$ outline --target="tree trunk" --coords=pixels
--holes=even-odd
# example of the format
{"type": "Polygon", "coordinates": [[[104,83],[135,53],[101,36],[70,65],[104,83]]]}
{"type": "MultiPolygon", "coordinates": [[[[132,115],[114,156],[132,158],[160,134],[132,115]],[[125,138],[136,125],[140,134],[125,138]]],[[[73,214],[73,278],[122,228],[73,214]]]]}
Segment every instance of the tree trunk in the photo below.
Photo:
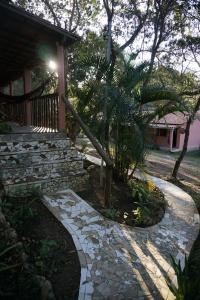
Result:
{"type": "Polygon", "coordinates": [[[111,200],[110,202],[111,197],[111,193],[112,177],[112,167],[107,165],[106,166],[105,173],[106,171],[105,178],[105,189],[104,193],[105,205],[106,208],[110,208],[111,206],[111,200]]]}
{"type": "Polygon", "coordinates": [[[199,98],[196,104],[193,112],[188,119],[186,126],[185,132],[185,136],[184,141],[183,148],[181,152],[179,157],[178,158],[175,163],[174,168],[172,172],[172,177],[176,179],[178,174],[179,168],[184,157],[187,151],[190,129],[191,124],[195,116],[195,115],[199,109],[200,103],[200,98],[199,98]]]}
{"type": "Polygon", "coordinates": [[[183,148],[180,154],[180,155],[176,161],[172,174],[173,179],[174,178],[177,178],[178,171],[181,163],[187,151],[189,137],[191,122],[192,124],[192,116],[190,116],[187,122],[185,131],[185,135],[183,148]]]}

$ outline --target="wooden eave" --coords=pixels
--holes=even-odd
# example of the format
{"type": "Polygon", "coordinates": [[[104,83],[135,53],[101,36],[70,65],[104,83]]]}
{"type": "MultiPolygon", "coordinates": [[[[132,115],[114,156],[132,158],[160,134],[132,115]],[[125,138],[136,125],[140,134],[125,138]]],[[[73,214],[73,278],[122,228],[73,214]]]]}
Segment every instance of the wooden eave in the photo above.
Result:
{"type": "Polygon", "coordinates": [[[24,69],[31,69],[46,64],[49,60],[54,58],[56,54],[56,44],[61,42],[66,48],[81,38],[76,35],[69,32],[59,27],[55,26],[39,17],[27,12],[21,8],[8,4],[4,2],[0,2],[0,86],[5,86],[12,80],[14,80],[22,76],[24,69]]]}

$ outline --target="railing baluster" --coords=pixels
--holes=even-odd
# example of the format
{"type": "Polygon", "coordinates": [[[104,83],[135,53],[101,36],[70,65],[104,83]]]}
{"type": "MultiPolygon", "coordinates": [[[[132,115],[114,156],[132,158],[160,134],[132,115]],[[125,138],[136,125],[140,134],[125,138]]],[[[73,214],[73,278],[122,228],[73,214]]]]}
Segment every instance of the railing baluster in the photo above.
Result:
{"type": "Polygon", "coordinates": [[[46,96],[45,99],[45,127],[48,128],[48,101],[46,96]]]}
{"type": "MultiPolygon", "coordinates": [[[[58,131],[58,107],[59,101],[58,94],[56,93],[54,94],[46,95],[44,96],[36,97],[30,100],[31,104],[31,125],[37,127],[42,127],[45,131],[45,128],[52,131],[58,131]]],[[[8,120],[12,120],[21,124],[26,124],[27,120],[26,119],[26,101],[18,103],[1,104],[1,110],[5,115],[8,120]]]]}

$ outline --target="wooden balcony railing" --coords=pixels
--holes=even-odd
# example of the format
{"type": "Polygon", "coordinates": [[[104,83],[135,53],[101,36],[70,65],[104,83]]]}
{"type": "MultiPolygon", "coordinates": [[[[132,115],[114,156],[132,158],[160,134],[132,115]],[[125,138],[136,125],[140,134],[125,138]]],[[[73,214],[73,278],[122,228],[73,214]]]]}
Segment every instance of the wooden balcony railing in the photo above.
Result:
{"type": "Polygon", "coordinates": [[[26,106],[25,102],[22,102],[18,103],[2,103],[0,106],[0,110],[3,116],[3,120],[4,119],[7,121],[12,121],[16,122],[20,124],[26,124],[26,106]]]}
{"type": "Polygon", "coordinates": [[[30,125],[41,129],[42,132],[53,132],[58,131],[58,120],[59,116],[58,115],[59,97],[57,93],[51,94],[32,98],[31,100],[19,102],[7,103],[6,102],[0,105],[0,110],[6,121],[13,121],[18,123],[22,125],[30,125]],[[27,102],[29,102],[30,116],[29,121],[27,117],[28,115],[27,109],[27,102]]]}
{"type": "Polygon", "coordinates": [[[59,98],[57,93],[54,94],[46,95],[38,97],[31,99],[31,105],[30,109],[31,115],[31,124],[29,125],[32,125],[36,127],[45,128],[49,131],[58,131],[58,110],[59,98]]]}

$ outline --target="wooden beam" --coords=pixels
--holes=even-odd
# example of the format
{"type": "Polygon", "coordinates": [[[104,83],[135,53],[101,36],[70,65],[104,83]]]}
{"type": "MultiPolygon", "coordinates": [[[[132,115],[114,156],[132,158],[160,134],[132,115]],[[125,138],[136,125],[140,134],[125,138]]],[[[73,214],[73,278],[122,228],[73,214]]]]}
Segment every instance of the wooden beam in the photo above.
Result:
{"type": "MultiPolygon", "coordinates": [[[[24,82],[24,94],[26,94],[30,92],[31,92],[31,71],[26,69],[25,71],[24,69],[24,78],[23,76],[24,82]]],[[[26,100],[26,121],[27,125],[31,125],[31,102],[28,100],[26,100]]]]}
{"type": "Polygon", "coordinates": [[[57,44],[57,56],[58,74],[58,85],[59,103],[59,115],[58,113],[59,119],[59,130],[62,131],[65,129],[65,105],[62,99],[62,95],[65,95],[65,79],[64,54],[64,49],[63,45],[57,44]]]}
{"type": "MultiPolygon", "coordinates": [[[[1,42],[8,42],[12,43],[12,42],[16,44],[20,44],[24,46],[25,44],[27,47],[27,42],[28,38],[23,37],[25,36],[19,36],[21,35],[17,32],[15,32],[11,33],[6,31],[7,30],[2,30],[1,26],[0,28],[0,38],[1,42]]],[[[30,48],[35,46],[38,42],[38,40],[34,40],[34,37],[31,41],[30,39],[28,45],[30,48]]]]}
{"type": "Polygon", "coordinates": [[[13,82],[11,80],[9,83],[9,93],[11,97],[13,94],[13,82]]]}
{"type": "Polygon", "coordinates": [[[22,55],[29,56],[31,55],[29,54],[35,55],[36,53],[36,46],[35,48],[31,47],[33,48],[25,47],[27,46],[21,47],[21,46],[10,43],[10,44],[1,43],[1,40],[0,42],[0,49],[1,53],[5,52],[21,54],[22,57],[22,55]]]}

